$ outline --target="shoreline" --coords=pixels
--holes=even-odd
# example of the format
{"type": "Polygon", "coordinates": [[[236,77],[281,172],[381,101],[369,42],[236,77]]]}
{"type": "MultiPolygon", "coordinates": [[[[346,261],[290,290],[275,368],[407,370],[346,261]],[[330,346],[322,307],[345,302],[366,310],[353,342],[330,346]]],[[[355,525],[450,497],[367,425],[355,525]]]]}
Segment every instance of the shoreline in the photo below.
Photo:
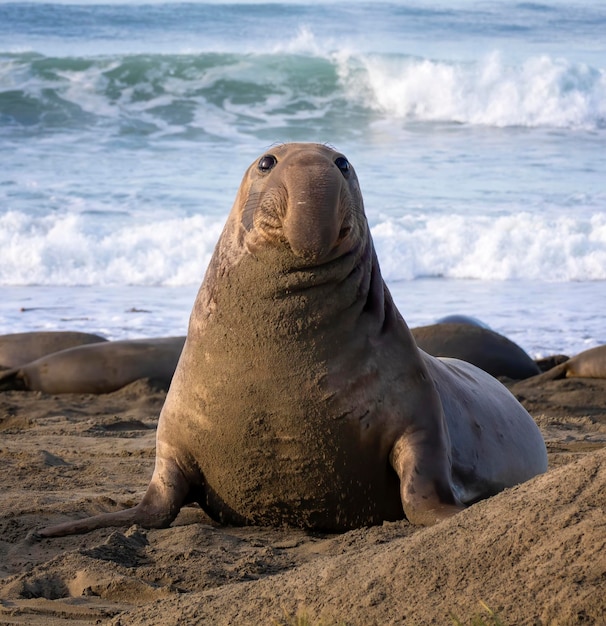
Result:
{"type": "MultiPolygon", "coordinates": [[[[409,281],[386,281],[396,304],[409,327],[425,326],[449,314],[464,314],[482,320],[491,328],[515,342],[533,358],[541,358],[557,354],[573,355],[606,342],[601,311],[606,309],[606,282],[594,281],[557,283],[529,281],[489,281],[426,278],[409,281]]],[[[110,339],[130,339],[182,335],[186,334],[189,317],[199,285],[182,286],[56,286],[2,287],[5,297],[0,304],[0,334],[41,330],[63,330],[99,333],[110,339]]]]}

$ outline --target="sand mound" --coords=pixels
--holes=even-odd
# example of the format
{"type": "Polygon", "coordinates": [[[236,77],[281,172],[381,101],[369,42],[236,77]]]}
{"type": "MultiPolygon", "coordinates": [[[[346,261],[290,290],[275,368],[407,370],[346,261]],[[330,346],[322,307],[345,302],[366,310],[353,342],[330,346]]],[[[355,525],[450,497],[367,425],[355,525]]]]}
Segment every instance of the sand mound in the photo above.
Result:
{"type": "Polygon", "coordinates": [[[311,615],[331,614],[354,624],[446,624],[451,612],[466,618],[477,612],[480,599],[511,624],[596,624],[606,619],[606,451],[600,451],[475,506],[460,515],[433,528],[419,530],[409,537],[402,523],[402,537],[393,527],[348,533],[338,543],[353,543],[337,555],[320,555],[311,562],[273,576],[266,576],[254,582],[228,584],[214,590],[167,599],[121,615],[113,624],[271,623],[280,616],[283,609],[292,614],[303,605],[311,615]]]}

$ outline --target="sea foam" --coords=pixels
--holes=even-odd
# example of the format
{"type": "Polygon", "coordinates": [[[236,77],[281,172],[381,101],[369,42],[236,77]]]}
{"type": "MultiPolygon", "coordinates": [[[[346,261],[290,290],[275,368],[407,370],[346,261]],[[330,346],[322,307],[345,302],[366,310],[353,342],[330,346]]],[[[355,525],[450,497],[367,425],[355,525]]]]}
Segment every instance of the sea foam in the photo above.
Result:
{"type": "Polygon", "coordinates": [[[384,115],[417,121],[450,122],[504,127],[509,126],[575,128],[603,128],[606,124],[606,73],[601,69],[593,68],[585,64],[543,56],[529,58],[519,66],[507,65],[498,51],[474,63],[448,62],[424,58],[372,55],[340,60],[338,72],[350,98],[359,98],[364,105],[384,115]]]}
{"type": "Polygon", "coordinates": [[[386,220],[373,227],[373,236],[379,252],[383,276],[388,280],[409,280],[421,277],[442,277],[459,279],[573,281],[606,279],[606,215],[599,213],[583,218],[560,216],[552,218],[523,212],[500,216],[428,215],[386,220]]]}
{"type": "MultiPolygon", "coordinates": [[[[389,281],[408,280],[429,277],[494,280],[589,281],[606,279],[606,215],[601,213],[580,217],[557,216],[552,218],[524,212],[494,217],[453,214],[418,214],[379,220],[371,227],[384,278],[389,281]]],[[[84,216],[75,214],[54,215],[32,218],[18,211],[12,211],[0,217],[0,285],[141,285],[182,286],[199,284],[224,224],[222,220],[201,215],[139,223],[121,223],[109,232],[97,233],[87,225],[84,216]]]]}
{"type": "Polygon", "coordinates": [[[54,215],[32,218],[20,212],[12,211],[0,217],[0,284],[11,285],[144,285],[172,286],[193,284],[200,282],[222,228],[222,223],[200,215],[185,218],[124,225],[117,227],[109,233],[98,235],[89,228],[84,217],[76,214],[54,215]]]}

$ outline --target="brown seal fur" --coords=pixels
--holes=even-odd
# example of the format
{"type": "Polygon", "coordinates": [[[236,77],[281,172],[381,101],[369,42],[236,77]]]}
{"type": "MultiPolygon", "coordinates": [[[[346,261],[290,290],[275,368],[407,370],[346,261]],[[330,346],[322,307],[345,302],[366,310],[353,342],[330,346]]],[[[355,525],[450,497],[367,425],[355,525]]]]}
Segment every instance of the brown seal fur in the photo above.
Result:
{"type": "Polygon", "coordinates": [[[186,337],[158,338],[114,341],[84,345],[53,353],[18,368],[0,373],[0,389],[22,389],[56,394],[63,393],[89,393],[98,394],[112,392],[138,379],[149,378],[159,385],[168,388],[173,375],[186,337]]]}
{"type": "Polygon", "coordinates": [[[435,324],[464,324],[486,328],[490,328],[489,325],[475,317],[462,314],[449,314],[437,320],[435,324]]]}
{"type": "Polygon", "coordinates": [[[94,334],[74,331],[34,331],[30,332],[16,333],[0,336],[0,368],[16,368],[49,354],[77,346],[108,341],[103,337],[94,334]]]}
{"type": "Polygon", "coordinates": [[[546,371],[533,379],[533,381],[542,381],[576,377],[579,378],[606,378],[606,345],[601,345],[584,351],[546,371]]]}
{"type": "Polygon", "coordinates": [[[534,360],[541,373],[549,370],[566,361],[570,358],[568,355],[560,354],[555,354],[545,357],[541,357],[534,360]]]}
{"type": "Polygon", "coordinates": [[[457,358],[471,363],[496,377],[503,376],[513,379],[519,380],[531,377],[540,373],[538,366],[524,350],[509,339],[490,329],[463,323],[438,323],[438,324],[414,328],[411,331],[419,348],[434,356],[457,358]]]}
{"type": "Polygon", "coordinates": [[[47,537],[82,532],[100,527],[138,523],[147,527],[167,527],[185,502],[197,501],[214,519],[231,524],[289,525],[338,531],[404,517],[416,524],[432,524],[469,504],[546,470],[546,450],[540,432],[527,412],[497,380],[466,362],[435,359],[419,350],[382,280],[355,172],[342,154],[319,144],[289,144],[276,147],[248,168],[195,302],[185,346],[159,419],[155,470],[145,496],[137,507],[43,529],[36,536],[47,537]]]}

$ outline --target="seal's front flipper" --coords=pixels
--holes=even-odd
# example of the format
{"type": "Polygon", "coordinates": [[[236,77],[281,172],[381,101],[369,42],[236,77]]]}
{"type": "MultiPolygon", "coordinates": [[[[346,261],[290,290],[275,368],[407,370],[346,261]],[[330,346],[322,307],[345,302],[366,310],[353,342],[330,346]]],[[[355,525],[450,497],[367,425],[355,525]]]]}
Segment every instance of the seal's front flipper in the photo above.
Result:
{"type": "Polygon", "coordinates": [[[138,524],[146,528],[166,528],[175,519],[181,507],[185,502],[190,490],[189,482],[174,461],[157,459],[156,466],[153,477],[141,502],[136,507],[110,513],[106,513],[82,519],[47,527],[29,534],[29,539],[39,539],[85,533],[97,529],[116,526],[125,527],[138,524]]]}
{"type": "Polygon", "coordinates": [[[449,455],[440,437],[432,437],[422,431],[407,433],[396,440],[390,455],[390,461],[400,479],[400,491],[403,507],[406,517],[411,524],[428,526],[457,513],[466,508],[456,496],[451,478],[449,455]]]}

